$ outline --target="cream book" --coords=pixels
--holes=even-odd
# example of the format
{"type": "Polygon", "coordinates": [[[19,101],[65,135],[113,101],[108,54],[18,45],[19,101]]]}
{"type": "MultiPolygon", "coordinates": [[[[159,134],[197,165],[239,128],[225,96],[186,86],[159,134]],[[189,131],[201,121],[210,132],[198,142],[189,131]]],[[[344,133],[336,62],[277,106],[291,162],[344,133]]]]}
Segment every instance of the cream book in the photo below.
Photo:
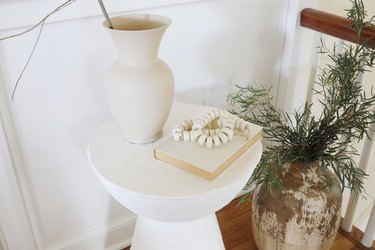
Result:
{"type": "Polygon", "coordinates": [[[161,142],[154,150],[154,157],[157,159],[179,168],[180,168],[200,177],[210,180],[214,179],[222,173],[226,169],[237,159],[244,153],[254,145],[257,141],[261,139],[261,133],[262,127],[254,124],[251,124],[249,137],[235,135],[232,140],[225,144],[223,144],[217,147],[208,148],[200,145],[196,142],[190,142],[176,141],[171,137],[161,142]]]}

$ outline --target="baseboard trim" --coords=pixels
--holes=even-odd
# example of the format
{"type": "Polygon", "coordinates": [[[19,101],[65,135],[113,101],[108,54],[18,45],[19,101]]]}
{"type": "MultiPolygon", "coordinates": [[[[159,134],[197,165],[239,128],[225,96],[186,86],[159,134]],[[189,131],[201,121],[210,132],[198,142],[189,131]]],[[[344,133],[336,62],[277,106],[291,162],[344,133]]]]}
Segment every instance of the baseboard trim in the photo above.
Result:
{"type": "Polygon", "coordinates": [[[58,243],[46,247],[45,250],[104,250],[120,250],[130,246],[135,225],[136,221],[136,217],[134,214],[130,214],[110,222],[107,224],[92,230],[80,236],[68,239],[58,243]]]}

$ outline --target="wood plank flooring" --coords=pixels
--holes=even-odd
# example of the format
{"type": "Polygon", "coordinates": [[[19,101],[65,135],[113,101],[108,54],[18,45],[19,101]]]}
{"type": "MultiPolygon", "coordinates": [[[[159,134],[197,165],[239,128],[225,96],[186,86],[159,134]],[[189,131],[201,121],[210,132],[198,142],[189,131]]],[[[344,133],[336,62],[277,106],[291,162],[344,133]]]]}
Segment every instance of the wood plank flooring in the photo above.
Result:
{"type": "MultiPolygon", "coordinates": [[[[218,219],[224,242],[226,250],[257,250],[252,234],[251,219],[251,202],[238,206],[238,199],[236,199],[220,210],[216,213],[218,219]]],[[[360,240],[363,235],[361,231],[355,228],[351,234],[347,233],[342,230],[340,230],[332,247],[332,250],[350,250],[371,249],[375,249],[375,244],[373,244],[372,248],[365,248],[360,244],[360,240]]],[[[131,248],[127,248],[123,250],[128,250],[131,248]]]]}

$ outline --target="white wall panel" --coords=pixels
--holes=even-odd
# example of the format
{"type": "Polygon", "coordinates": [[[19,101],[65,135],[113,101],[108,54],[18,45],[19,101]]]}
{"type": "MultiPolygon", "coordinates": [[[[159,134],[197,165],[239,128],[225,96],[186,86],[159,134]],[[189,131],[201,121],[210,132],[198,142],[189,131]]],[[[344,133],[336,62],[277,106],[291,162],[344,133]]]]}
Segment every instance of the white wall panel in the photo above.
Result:
{"type": "MultiPolygon", "coordinates": [[[[36,213],[42,248],[47,249],[101,249],[128,244],[135,216],[115,202],[100,185],[90,167],[86,157],[86,147],[96,128],[110,117],[104,93],[104,78],[108,67],[117,57],[115,48],[109,36],[101,26],[102,19],[96,1],[81,0],[75,3],[46,25],[35,53],[25,74],[10,108],[14,121],[22,154],[29,190],[36,213]]],[[[166,33],[161,46],[160,55],[171,67],[175,75],[177,95],[217,82],[225,82],[245,84],[254,81],[263,84],[270,84],[279,72],[277,65],[283,58],[283,40],[287,29],[295,29],[295,23],[289,28],[284,20],[287,1],[267,0],[239,0],[189,1],[175,0],[176,5],[166,6],[174,1],[107,1],[110,12],[115,13],[128,10],[129,5],[138,12],[149,12],[169,16],[173,21],[166,33]]],[[[33,45],[37,32],[0,43],[0,64],[8,97],[33,45]]],[[[61,1],[0,2],[0,21],[4,21],[3,35],[19,31],[22,26],[29,25],[61,1]],[[42,6],[45,12],[39,14],[42,6]],[[20,12],[9,12],[16,9],[20,12]]],[[[196,96],[179,95],[179,100],[202,103],[196,96]]]]}
{"type": "MultiPolygon", "coordinates": [[[[0,30],[8,30],[30,25],[39,21],[41,16],[44,16],[53,10],[62,3],[67,2],[67,0],[5,0],[0,2],[0,19],[2,24],[0,30]]],[[[108,12],[112,14],[130,11],[141,10],[165,6],[198,2],[207,1],[211,0],[117,0],[105,1],[104,2],[108,12]]],[[[101,11],[97,1],[87,0],[72,0],[74,4],[49,18],[49,22],[55,22],[86,18],[101,15],[101,11]]]]}

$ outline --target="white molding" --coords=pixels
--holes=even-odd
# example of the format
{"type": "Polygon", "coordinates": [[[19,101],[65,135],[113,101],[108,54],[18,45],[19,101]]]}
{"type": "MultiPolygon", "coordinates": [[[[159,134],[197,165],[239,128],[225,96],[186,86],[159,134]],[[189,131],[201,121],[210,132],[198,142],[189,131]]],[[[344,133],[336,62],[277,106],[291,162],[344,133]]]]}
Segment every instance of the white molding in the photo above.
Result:
{"type": "Polygon", "coordinates": [[[280,38],[282,49],[282,56],[279,64],[274,73],[274,82],[276,85],[274,89],[276,105],[285,110],[290,110],[299,107],[299,102],[306,97],[306,92],[309,85],[310,74],[306,72],[306,67],[310,66],[311,61],[309,56],[302,56],[306,51],[312,51],[314,41],[312,32],[305,29],[300,26],[300,11],[304,8],[311,7],[313,8],[318,6],[318,0],[289,0],[281,18],[282,27],[280,27],[282,36],[280,38]],[[300,73],[298,69],[303,67],[304,71],[302,69],[300,73]]]}
{"type": "Polygon", "coordinates": [[[4,132],[4,127],[0,123],[0,212],[0,224],[5,238],[4,243],[8,249],[21,250],[28,250],[38,249],[37,243],[35,240],[34,232],[29,219],[30,218],[23,199],[24,195],[18,184],[17,174],[14,170],[6,139],[6,136],[4,132]]]}
{"type": "Polygon", "coordinates": [[[24,169],[23,159],[19,143],[10,108],[10,102],[2,76],[2,72],[0,70],[0,212],[0,226],[3,233],[5,248],[17,250],[26,249],[30,250],[37,249],[41,249],[41,239],[35,211],[32,202],[29,186],[24,169]]]}
{"type": "Polygon", "coordinates": [[[293,53],[294,41],[296,30],[298,15],[299,15],[298,8],[299,4],[299,0],[289,0],[284,11],[281,22],[282,26],[279,32],[283,32],[282,33],[284,37],[280,39],[283,50],[283,54],[281,59],[279,68],[277,85],[276,90],[276,96],[275,100],[278,107],[285,109],[286,107],[286,98],[288,88],[289,90],[289,85],[288,81],[290,76],[290,70],[293,53]]]}
{"type": "Polygon", "coordinates": [[[290,4],[291,0],[283,1],[284,5],[283,4],[283,9],[280,10],[281,14],[280,13],[279,25],[278,29],[277,40],[280,41],[275,51],[274,62],[274,68],[272,80],[274,101],[276,106],[283,107],[283,105],[280,105],[280,90],[282,82],[282,76],[285,71],[284,61],[288,58],[288,53],[285,52],[286,48],[285,49],[285,44],[287,44],[287,34],[285,34],[285,30],[287,30],[288,26],[288,18],[290,14],[290,4]]]}
{"type": "MultiPolygon", "coordinates": [[[[37,23],[40,20],[59,5],[67,0],[37,0],[35,1],[10,1],[0,2],[0,21],[1,25],[0,32],[30,26],[37,23]]],[[[120,0],[109,0],[105,2],[107,11],[113,16],[117,13],[137,11],[148,9],[168,6],[173,5],[209,1],[211,0],[120,0]]],[[[58,13],[55,14],[48,19],[48,22],[57,22],[100,16],[102,16],[102,14],[97,0],[75,0],[75,2],[58,13]]]]}
{"type": "Polygon", "coordinates": [[[109,250],[114,250],[123,249],[130,246],[131,242],[136,221],[136,217],[134,214],[130,214],[123,217],[110,222],[110,223],[101,227],[95,229],[80,236],[74,238],[68,239],[53,245],[46,247],[46,250],[102,250],[102,249],[109,250]]]}

